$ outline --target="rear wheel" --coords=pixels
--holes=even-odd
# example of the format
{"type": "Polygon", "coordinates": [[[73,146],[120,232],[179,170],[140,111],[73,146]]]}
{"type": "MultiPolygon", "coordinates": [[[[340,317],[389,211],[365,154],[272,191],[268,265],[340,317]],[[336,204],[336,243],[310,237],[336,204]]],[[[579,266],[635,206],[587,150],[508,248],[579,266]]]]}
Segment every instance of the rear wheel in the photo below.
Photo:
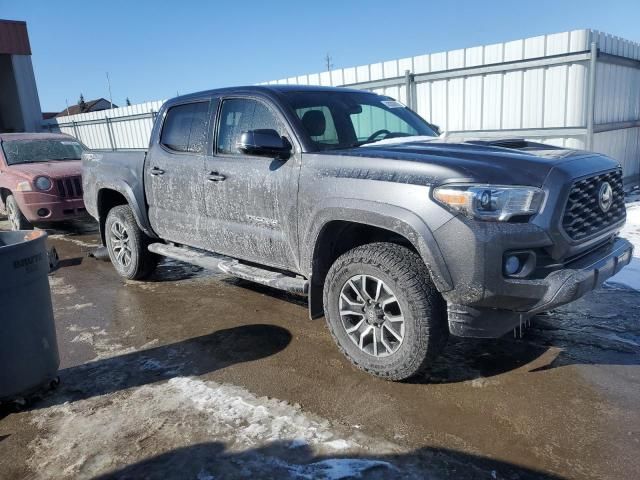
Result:
{"type": "Polygon", "coordinates": [[[13,195],[8,195],[5,202],[6,206],[7,214],[12,230],[30,230],[34,228],[32,224],[28,221],[21,211],[13,195]]]}
{"type": "Polygon", "coordinates": [[[106,246],[112,263],[120,275],[128,279],[139,280],[146,278],[154,271],[158,261],[158,256],[147,250],[150,240],[139,227],[128,204],[115,207],[109,211],[105,224],[105,234],[106,246]]]}
{"type": "Polygon", "coordinates": [[[420,257],[414,252],[400,245],[385,243],[376,243],[358,247],[344,254],[335,261],[326,278],[324,289],[324,302],[325,316],[330,330],[340,349],[354,365],[372,374],[391,380],[403,380],[421,373],[440,354],[446,343],[448,336],[445,302],[431,281],[428,270],[420,257]]]}

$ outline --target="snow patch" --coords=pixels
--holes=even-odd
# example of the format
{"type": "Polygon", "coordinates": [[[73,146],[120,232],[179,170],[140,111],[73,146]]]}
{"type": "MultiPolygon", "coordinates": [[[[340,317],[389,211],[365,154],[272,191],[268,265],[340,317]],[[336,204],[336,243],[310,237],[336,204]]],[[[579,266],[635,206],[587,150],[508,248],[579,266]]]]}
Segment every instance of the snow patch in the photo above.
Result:
{"type": "Polygon", "coordinates": [[[374,460],[348,459],[330,459],[304,465],[291,465],[287,468],[295,477],[299,477],[307,479],[316,479],[320,478],[330,480],[339,480],[349,478],[360,478],[363,473],[374,468],[394,469],[393,465],[387,462],[374,460]]]}
{"type": "Polygon", "coordinates": [[[62,240],[68,241],[82,247],[95,248],[100,246],[100,244],[95,242],[87,242],[71,237],[66,234],[54,234],[47,236],[51,239],[62,240]]]}
{"type": "Polygon", "coordinates": [[[640,291],[640,202],[627,203],[627,220],[625,225],[619,235],[631,242],[634,246],[634,250],[633,257],[630,264],[623,268],[619,273],[612,277],[607,281],[607,285],[622,286],[640,291]]]}
{"type": "Polygon", "coordinates": [[[262,442],[293,438],[299,443],[304,442],[308,445],[319,447],[323,450],[333,452],[363,447],[353,439],[336,438],[326,420],[315,420],[302,413],[299,409],[277,400],[256,397],[239,387],[215,384],[186,377],[179,377],[169,380],[168,385],[176,390],[197,409],[202,410],[219,422],[236,425],[235,439],[247,445],[254,445],[262,442]]]}
{"type": "Polygon", "coordinates": [[[70,306],[64,308],[67,310],[80,310],[94,306],[94,304],[92,303],[85,303],[83,304],[77,304],[70,306]]]}
{"type": "Polygon", "coordinates": [[[193,467],[198,469],[191,475],[204,479],[235,477],[240,464],[243,473],[258,478],[266,473],[265,468],[286,474],[275,478],[322,478],[334,480],[357,477],[374,468],[396,469],[392,464],[371,457],[374,451],[376,456],[403,452],[396,445],[355,432],[340,431],[327,420],[304,413],[301,409],[279,400],[256,396],[244,388],[186,377],[178,377],[165,382],[152,384],[40,409],[33,414],[31,421],[41,431],[28,447],[30,454],[28,465],[35,478],[90,478],[106,472],[113,472],[161,453],[183,449],[191,445],[214,442],[224,444],[223,457],[206,457],[193,467]],[[268,449],[274,445],[282,445],[285,453],[268,449]],[[313,462],[309,454],[321,455],[321,460],[313,462]],[[341,456],[351,455],[355,458],[332,458],[336,452],[341,456]],[[298,447],[290,450],[286,445],[298,447]]]}
{"type": "Polygon", "coordinates": [[[73,286],[66,283],[64,277],[50,275],[48,278],[50,287],[52,294],[57,295],[70,295],[76,293],[76,288],[73,286]]]}

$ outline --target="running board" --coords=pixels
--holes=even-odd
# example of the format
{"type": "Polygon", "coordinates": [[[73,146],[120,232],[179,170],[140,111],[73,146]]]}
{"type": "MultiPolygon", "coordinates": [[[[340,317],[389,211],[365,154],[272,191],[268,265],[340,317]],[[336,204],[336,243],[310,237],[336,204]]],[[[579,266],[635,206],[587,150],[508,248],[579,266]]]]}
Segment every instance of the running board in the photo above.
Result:
{"type": "Polygon", "coordinates": [[[160,243],[153,243],[148,246],[148,250],[156,254],[199,266],[208,269],[221,272],[236,277],[294,293],[307,295],[308,291],[308,281],[302,278],[293,277],[280,273],[244,264],[233,258],[215,254],[187,247],[181,247],[160,243]]]}

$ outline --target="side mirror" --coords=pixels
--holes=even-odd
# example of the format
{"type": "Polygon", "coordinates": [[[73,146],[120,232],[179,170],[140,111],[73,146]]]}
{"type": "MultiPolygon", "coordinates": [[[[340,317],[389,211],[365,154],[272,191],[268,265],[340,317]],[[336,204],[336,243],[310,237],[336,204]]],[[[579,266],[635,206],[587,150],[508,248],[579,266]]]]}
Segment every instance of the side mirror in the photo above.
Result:
{"type": "Polygon", "coordinates": [[[280,136],[278,132],[272,129],[257,129],[241,133],[240,141],[236,145],[239,151],[249,155],[272,157],[280,158],[285,160],[289,158],[291,154],[292,147],[289,141],[284,137],[280,136]]]}

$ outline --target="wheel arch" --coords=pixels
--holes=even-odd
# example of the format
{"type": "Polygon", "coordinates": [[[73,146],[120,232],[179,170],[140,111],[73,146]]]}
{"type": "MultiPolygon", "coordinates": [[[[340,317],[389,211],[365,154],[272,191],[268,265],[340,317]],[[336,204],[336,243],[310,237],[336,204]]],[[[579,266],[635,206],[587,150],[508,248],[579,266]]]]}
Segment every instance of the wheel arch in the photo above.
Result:
{"type": "Polygon", "coordinates": [[[3,206],[6,206],[6,200],[9,195],[13,195],[12,191],[8,188],[4,187],[0,187],[0,202],[1,200],[3,206]]]}
{"type": "Polygon", "coordinates": [[[107,216],[109,211],[116,206],[121,205],[129,205],[136,221],[140,229],[147,235],[154,238],[155,236],[148,222],[145,209],[143,211],[131,189],[127,184],[106,186],[97,189],[96,204],[102,244],[105,245],[105,237],[104,228],[107,216]]]}
{"type": "Polygon", "coordinates": [[[351,249],[364,244],[378,242],[386,242],[403,245],[418,253],[427,267],[438,290],[444,292],[453,289],[450,275],[439,248],[428,226],[415,214],[402,208],[375,202],[364,202],[368,205],[358,205],[353,208],[338,207],[325,209],[317,215],[310,224],[314,227],[307,236],[310,241],[305,242],[301,262],[306,275],[310,279],[309,292],[309,313],[311,318],[317,318],[323,315],[322,291],[326,275],[332,263],[341,255],[351,249]]]}

